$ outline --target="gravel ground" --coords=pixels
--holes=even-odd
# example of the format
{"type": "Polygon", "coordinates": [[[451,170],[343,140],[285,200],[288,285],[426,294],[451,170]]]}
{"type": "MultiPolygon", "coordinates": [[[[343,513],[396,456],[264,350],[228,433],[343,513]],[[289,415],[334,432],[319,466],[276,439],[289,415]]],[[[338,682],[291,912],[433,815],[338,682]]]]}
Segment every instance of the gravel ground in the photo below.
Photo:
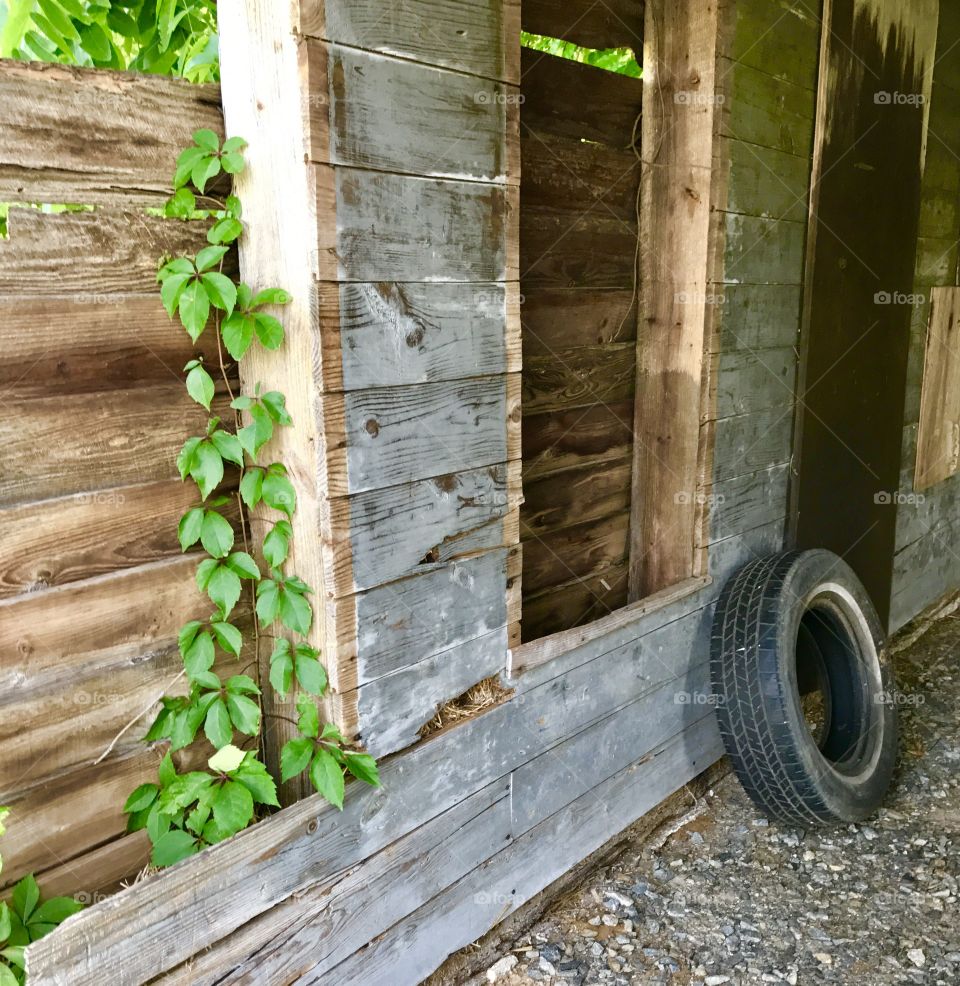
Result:
{"type": "Polygon", "coordinates": [[[802,830],[767,822],[753,807],[731,774],[681,821],[679,829],[631,850],[557,905],[476,981],[510,986],[662,983],[710,986],[768,983],[959,984],[960,980],[960,669],[960,615],[943,619],[897,656],[901,704],[902,762],[888,806],[867,823],[834,830],[802,830]]]}

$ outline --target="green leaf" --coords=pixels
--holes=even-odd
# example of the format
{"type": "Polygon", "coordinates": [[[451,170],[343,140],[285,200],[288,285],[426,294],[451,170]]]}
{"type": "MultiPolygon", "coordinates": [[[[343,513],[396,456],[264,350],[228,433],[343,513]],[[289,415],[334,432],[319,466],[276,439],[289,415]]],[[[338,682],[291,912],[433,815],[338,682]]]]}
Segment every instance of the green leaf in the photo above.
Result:
{"type": "Polygon", "coordinates": [[[264,470],[255,467],[246,470],[241,480],[239,489],[242,500],[248,508],[253,509],[260,501],[262,497],[262,487],[264,476],[264,470]]]}
{"type": "Polygon", "coordinates": [[[322,748],[318,748],[310,767],[310,778],[313,785],[318,792],[337,808],[342,810],[344,791],[344,777],[343,770],[330,753],[322,748]]]}
{"type": "Polygon", "coordinates": [[[262,549],[265,560],[271,568],[279,568],[287,558],[289,553],[289,543],[291,532],[289,522],[285,521],[279,521],[271,529],[264,538],[262,549]]]}
{"type": "MultiPolygon", "coordinates": [[[[203,625],[201,621],[190,621],[181,628],[178,635],[178,646],[182,656],[192,644],[203,625]]],[[[201,564],[210,567],[210,560],[206,560],[201,564]]],[[[204,580],[204,585],[200,586],[201,590],[205,587],[206,582],[204,580]]],[[[198,585],[200,580],[200,576],[198,571],[198,585]]]]}
{"type": "Polygon", "coordinates": [[[263,625],[269,625],[275,622],[279,613],[280,601],[280,593],[278,584],[274,580],[264,579],[258,584],[257,591],[256,614],[263,625]]]}
{"type": "Polygon", "coordinates": [[[260,579],[260,571],[254,560],[247,552],[241,551],[235,551],[226,560],[225,564],[241,578],[254,579],[260,579]]]}
{"type": "Polygon", "coordinates": [[[196,208],[196,199],[193,193],[185,186],[177,189],[164,205],[164,215],[169,218],[190,219],[196,208]]]}
{"type": "Polygon", "coordinates": [[[194,168],[201,159],[208,155],[201,147],[187,147],[178,157],[176,163],[176,169],[174,177],[174,187],[179,188],[187,183],[190,179],[191,174],[194,168]]]}
{"type": "Polygon", "coordinates": [[[326,723],[323,728],[320,737],[323,740],[328,740],[343,744],[344,739],[338,728],[333,723],[326,723]]]}
{"type": "Polygon", "coordinates": [[[345,764],[347,769],[353,776],[374,787],[379,787],[380,783],[378,770],[375,759],[368,754],[345,751],[345,764]]]}
{"type": "Polygon", "coordinates": [[[312,695],[319,696],[323,694],[327,684],[326,672],[316,656],[310,652],[313,648],[298,646],[296,651],[295,664],[297,680],[302,688],[312,695]]]}
{"type": "Polygon", "coordinates": [[[188,674],[192,678],[199,674],[210,670],[213,665],[215,657],[215,651],[212,636],[208,631],[203,631],[197,635],[194,641],[183,656],[184,664],[188,674]]]}
{"type": "Polygon", "coordinates": [[[280,595],[279,613],[281,621],[291,630],[305,636],[309,631],[312,620],[312,608],[309,602],[300,594],[285,588],[280,595]]]}
{"type": "Polygon", "coordinates": [[[231,720],[236,729],[245,734],[251,736],[256,735],[259,729],[261,715],[259,705],[254,701],[245,695],[241,695],[234,692],[228,692],[226,702],[231,720]]]}
{"type": "Polygon", "coordinates": [[[227,692],[238,694],[255,695],[260,695],[260,689],[254,680],[250,676],[243,674],[235,675],[228,679],[225,687],[227,692]]]}
{"type": "Polygon", "coordinates": [[[176,313],[183,290],[192,276],[192,273],[175,273],[165,277],[162,282],[161,289],[161,300],[166,311],[171,318],[176,313]]]}
{"type": "Polygon", "coordinates": [[[281,751],[281,780],[285,782],[302,772],[308,765],[312,759],[315,748],[315,744],[313,740],[307,737],[291,739],[284,745],[281,751]]]}
{"type": "Polygon", "coordinates": [[[225,347],[233,359],[239,361],[248,350],[254,336],[254,321],[252,316],[239,311],[235,311],[222,322],[221,333],[225,347]]]}
{"type": "Polygon", "coordinates": [[[293,656],[291,650],[290,642],[284,638],[278,638],[275,642],[274,648],[270,658],[270,673],[269,677],[271,685],[283,700],[289,692],[292,684],[293,668],[293,656]]]}
{"type": "Polygon", "coordinates": [[[296,705],[299,714],[298,721],[298,729],[303,736],[317,738],[319,731],[319,715],[317,707],[313,700],[305,695],[299,695],[296,705]]]}
{"type": "Polygon", "coordinates": [[[259,292],[252,300],[251,307],[258,307],[266,304],[281,305],[285,305],[292,301],[292,294],[281,288],[270,288],[259,292]]]}
{"type": "Polygon", "coordinates": [[[237,433],[237,437],[243,448],[252,459],[256,459],[258,453],[259,447],[257,443],[256,433],[257,429],[253,424],[240,429],[237,433]]]}
{"type": "Polygon", "coordinates": [[[172,757],[169,752],[164,757],[158,769],[159,780],[163,786],[168,786],[175,780],[177,776],[172,757]]]}
{"type": "Polygon", "coordinates": [[[146,830],[151,842],[155,845],[166,833],[170,831],[172,824],[172,817],[160,811],[159,804],[150,809],[145,825],[146,830]]]}
{"type": "Polygon", "coordinates": [[[287,411],[285,403],[286,399],[282,393],[276,391],[272,391],[262,395],[261,402],[274,422],[283,426],[288,426],[293,424],[292,419],[287,411]]]}
{"type": "Polygon", "coordinates": [[[182,480],[186,480],[196,460],[196,453],[201,443],[202,439],[194,437],[186,441],[177,457],[176,463],[182,480]]]}
{"type": "MultiPolygon", "coordinates": [[[[0,901],[0,943],[4,942],[9,938],[11,931],[11,923],[10,914],[8,906],[5,902],[0,901]]],[[[2,980],[0,980],[0,986],[2,986],[2,980]]]]}
{"type": "Polygon", "coordinates": [[[249,407],[249,413],[252,423],[253,435],[253,442],[254,456],[258,455],[262,446],[272,438],[274,430],[273,422],[266,410],[258,402],[249,407]]]}
{"type": "Polygon", "coordinates": [[[230,623],[219,621],[212,624],[212,629],[220,646],[226,651],[238,657],[239,657],[242,647],[243,640],[241,631],[230,623]]]}
{"type": "Polygon", "coordinates": [[[157,785],[150,783],[146,783],[137,787],[128,798],[122,810],[126,813],[140,811],[151,806],[156,799],[159,793],[159,789],[157,785]]]}
{"type": "Polygon", "coordinates": [[[222,480],[224,472],[223,461],[220,453],[211,441],[201,441],[197,446],[190,472],[191,477],[196,481],[203,501],[215,490],[222,480]]]}
{"type": "Polygon", "coordinates": [[[243,138],[238,136],[234,136],[225,140],[222,146],[222,150],[226,152],[234,152],[244,150],[248,145],[247,141],[243,138]]]}
{"type": "Polygon", "coordinates": [[[80,902],[72,898],[63,896],[52,898],[42,903],[35,912],[33,918],[34,922],[45,924],[58,925],[74,914],[79,912],[83,906],[80,902]]]}
{"type": "MultiPolygon", "coordinates": [[[[214,306],[230,314],[233,312],[236,302],[236,287],[230,278],[218,272],[203,273],[201,279],[206,289],[209,299],[214,306]]],[[[221,246],[213,249],[223,249],[221,246]]]]}
{"type": "Polygon", "coordinates": [[[0,27],[0,58],[13,58],[20,48],[24,37],[30,26],[30,16],[34,6],[34,0],[8,0],[6,21],[0,27]]]}
{"type": "Polygon", "coordinates": [[[207,510],[204,515],[200,539],[205,550],[214,558],[225,557],[234,545],[234,533],[230,524],[222,515],[212,510],[207,510]]]}
{"type": "Polygon", "coordinates": [[[232,175],[240,174],[245,169],[245,161],[243,155],[237,152],[226,152],[221,157],[221,164],[224,171],[232,175]]]}
{"type": "Polygon", "coordinates": [[[229,743],[208,759],[208,767],[216,773],[229,773],[237,769],[243,761],[245,756],[245,752],[229,743]]]}
{"type": "Polygon", "coordinates": [[[260,312],[254,313],[255,330],[258,340],[267,350],[276,350],[282,345],[284,337],[284,330],[282,324],[273,316],[260,312]]]}
{"type": "Polygon", "coordinates": [[[202,364],[190,370],[186,379],[186,388],[190,397],[197,403],[209,411],[211,401],[215,392],[213,380],[202,364]]]}
{"type": "Polygon", "coordinates": [[[231,743],[233,735],[229,712],[225,703],[222,698],[217,698],[210,706],[204,721],[204,732],[207,738],[215,748],[219,749],[231,743]]]}
{"type": "Polygon", "coordinates": [[[19,981],[11,970],[7,965],[0,964],[0,986],[19,986],[19,981]]]}
{"type": "Polygon", "coordinates": [[[296,494],[293,486],[286,476],[274,471],[272,466],[263,480],[262,491],[262,496],[267,505],[286,514],[288,518],[292,516],[296,508],[296,494]]]}
{"type": "Polygon", "coordinates": [[[190,833],[175,828],[162,836],[154,845],[151,857],[152,865],[161,868],[172,865],[198,852],[199,848],[197,841],[190,833]]]}
{"type": "Polygon", "coordinates": [[[12,907],[14,911],[24,923],[28,922],[39,900],[39,888],[32,874],[29,874],[18,882],[13,891],[11,898],[12,907]]]}
{"type": "Polygon", "coordinates": [[[214,225],[208,232],[207,239],[209,243],[218,245],[231,243],[238,239],[243,233],[243,227],[240,221],[232,217],[226,217],[217,221],[214,225]]]}
{"type": "Polygon", "coordinates": [[[235,834],[245,828],[253,818],[254,805],[252,793],[242,784],[232,780],[224,783],[213,800],[212,807],[214,820],[224,836],[235,834]]]}
{"type": "Polygon", "coordinates": [[[178,310],[181,322],[194,343],[204,331],[209,315],[210,304],[206,289],[199,280],[191,280],[183,289],[179,297],[178,310]]]}
{"type": "Polygon", "coordinates": [[[178,537],[182,551],[185,551],[200,539],[205,513],[202,508],[191,508],[181,517],[178,527],[178,537]]]}
{"type": "Polygon", "coordinates": [[[236,436],[222,430],[217,430],[211,436],[211,440],[223,459],[242,467],[244,463],[242,445],[236,436]]]}
{"type": "Polygon", "coordinates": [[[221,170],[221,164],[220,160],[217,156],[212,155],[201,157],[194,166],[191,172],[191,180],[201,193],[204,192],[207,182],[218,175],[221,170]]]}
{"type": "Polygon", "coordinates": [[[206,586],[206,590],[209,597],[219,609],[222,617],[226,619],[237,603],[241,594],[241,583],[237,573],[225,564],[218,566],[211,576],[206,586]]]}
{"type": "Polygon", "coordinates": [[[214,559],[204,559],[199,565],[196,574],[196,584],[201,591],[206,590],[212,576],[218,567],[218,561],[214,559]]]}
{"type": "Polygon", "coordinates": [[[197,146],[208,152],[218,152],[220,148],[219,138],[212,130],[204,128],[194,131],[192,135],[192,139],[197,146]]]}
{"type": "Polygon", "coordinates": [[[280,807],[277,798],[276,785],[274,780],[263,763],[251,757],[246,760],[235,773],[235,780],[244,785],[250,792],[256,803],[280,807]]]}
{"type": "Polygon", "coordinates": [[[195,262],[197,270],[201,272],[208,271],[222,260],[228,251],[227,246],[217,245],[202,248],[197,254],[195,262]]]}

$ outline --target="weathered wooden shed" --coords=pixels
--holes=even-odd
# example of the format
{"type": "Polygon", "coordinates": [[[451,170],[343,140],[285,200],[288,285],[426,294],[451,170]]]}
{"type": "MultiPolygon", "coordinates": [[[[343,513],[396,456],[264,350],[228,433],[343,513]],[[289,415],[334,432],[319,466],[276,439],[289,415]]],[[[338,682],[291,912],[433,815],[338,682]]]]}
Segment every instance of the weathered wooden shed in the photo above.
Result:
{"type": "MultiPolygon", "coordinates": [[[[0,480],[0,800],[32,820],[4,838],[5,882],[33,870],[48,891],[82,894],[93,904],[27,951],[31,984],[416,983],[715,762],[723,752],[709,695],[708,642],[713,605],[726,578],[746,562],[789,546],[829,548],[850,561],[891,633],[960,586],[960,350],[960,9],[937,0],[458,0],[221,0],[222,90],[147,78],[18,63],[0,63],[0,201],[88,205],[89,211],[12,210],[0,257],[3,468],[0,480]],[[192,351],[171,329],[153,289],[156,257],[198,239],[189,225],[156,218],[176,151],[199,125],[247,138],[249,167],[238,183],[248,229],[236,262],[251,285],[281,283],[295,296],[287,314],[288,348],[244,363],[248,378],[284,390],[298,427],[277,439],[300,498],[293,543],[300,574],[318,590],[313,633],[333,685],[329,714],[349,738],[381,758],[382,789],[350,787],[342,814],[293,784],[283,810],[218,846],[113,894],[147,858],[144,834],[125,835],[125,794],[154,773],[164,750],[131,730],[99,757],[177,668],[176,631],[200,606],[176,540],[176,519],[188,503],[172,460],[199,414],[169,379],[192,351]],[[590,48],[642,50],[643,81],[520,47],[521,29],[590,48]],[[482,683],[489,700],[435,727],[437,711],[482,683]]],[[[274,764],[288,728],[280,718],[264,752],[274,764]]],[[[267,690],[273,712],[290,710],[267,690]]]]}

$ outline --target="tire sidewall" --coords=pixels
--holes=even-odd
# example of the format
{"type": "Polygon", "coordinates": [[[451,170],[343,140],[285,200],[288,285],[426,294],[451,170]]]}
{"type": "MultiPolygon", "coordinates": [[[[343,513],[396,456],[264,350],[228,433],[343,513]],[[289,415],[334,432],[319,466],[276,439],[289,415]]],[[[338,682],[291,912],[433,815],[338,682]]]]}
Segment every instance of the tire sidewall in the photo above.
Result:
{"type": "Polygon", "coordinates": [[[805,774],[816,788],[830,814],[852,822],[873,813],[888,789],[897,758],[897,709],[893,697],[893,676],[889,656],[884,649],[884,635],[876,611],[856,575],[841,558],[827,551],[816,550],[799,553],[784,580],[779,599],[776,639],[777,671],[782,683],[783,714],[805,774]],[[863,683],[868,739],[855,768],[840,771],[820,753],[804,719],[797,680],[796,653],[800,622],[814,602],[827,605],[842,621],[857,646],[858,677],[863,683]]]}

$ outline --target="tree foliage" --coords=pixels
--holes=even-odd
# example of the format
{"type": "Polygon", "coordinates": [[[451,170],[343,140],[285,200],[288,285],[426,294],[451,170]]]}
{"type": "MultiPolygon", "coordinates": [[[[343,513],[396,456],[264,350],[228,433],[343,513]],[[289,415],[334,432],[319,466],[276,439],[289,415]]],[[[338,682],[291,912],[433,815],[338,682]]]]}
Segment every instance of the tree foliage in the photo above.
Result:
{"type": "Polygon", "coordinates": [[[216,81],[219,77],[219,58],[215,0],[0,0],[0,57],[36,60],[116,70],[131,70],[182,77],[195,82],[216,81]]]}
{"type": "Polygon", "coordinates": [[[631,48],[621,48],[600,50],[584,48],[563,40],[523,32],[521,36],[522,45],[528,48],[597,67],[609,71],[637,78],[641,77],[641,69],[631,48]]]}

